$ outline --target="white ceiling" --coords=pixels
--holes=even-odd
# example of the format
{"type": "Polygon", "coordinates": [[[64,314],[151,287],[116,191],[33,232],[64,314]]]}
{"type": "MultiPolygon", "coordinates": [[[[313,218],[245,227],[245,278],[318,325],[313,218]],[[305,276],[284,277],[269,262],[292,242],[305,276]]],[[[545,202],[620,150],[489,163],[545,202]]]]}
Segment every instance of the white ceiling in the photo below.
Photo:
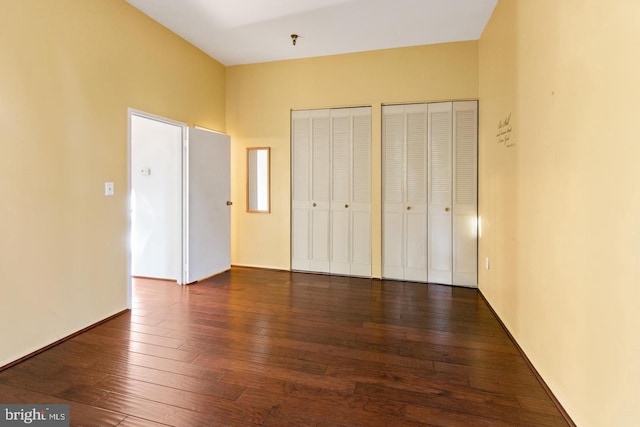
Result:
{"type": "Polygon", "coordinates": [[[478,39],[491,15],[498,0],[126,0],[132,5],[193,44],[225,65],[233,65],[310,57],[391,48],[478,39]],[[292,45],[291,36],[294,32],[299,35],[296,46],[292,45]]]}

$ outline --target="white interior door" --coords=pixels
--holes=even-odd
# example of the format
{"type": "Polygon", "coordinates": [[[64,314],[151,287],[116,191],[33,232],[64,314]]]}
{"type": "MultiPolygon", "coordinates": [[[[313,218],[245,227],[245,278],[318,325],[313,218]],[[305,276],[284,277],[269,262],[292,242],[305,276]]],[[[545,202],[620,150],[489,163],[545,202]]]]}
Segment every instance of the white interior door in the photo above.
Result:
{"type": "Polygon", "coordinates": [[[181,281],[182,249],[181,239],[182,233],[182,154],[183,126],[133,114],[130,114],[130,160],[131,246],[131,275],[136,276],[181,281]]]}
{"type": "Polygon", "coordinates": [[[186,196],[184,202],[185,215],[184,268],[184,283],[192,283],[225,271],[230,268],[230,207],[227,203],[230,199],[230,136],[205,130],[189,128],[186,149],[188,161],[185,166],[185,182],[186,196]]]}
{"type": "Polygon", "coordinates": [[[452,102],[428,104],[429,125],[429,152],[428,181],[429,185],[428,198],[428,278],[429,282],[452,285],[452,118],[452,102]]]}

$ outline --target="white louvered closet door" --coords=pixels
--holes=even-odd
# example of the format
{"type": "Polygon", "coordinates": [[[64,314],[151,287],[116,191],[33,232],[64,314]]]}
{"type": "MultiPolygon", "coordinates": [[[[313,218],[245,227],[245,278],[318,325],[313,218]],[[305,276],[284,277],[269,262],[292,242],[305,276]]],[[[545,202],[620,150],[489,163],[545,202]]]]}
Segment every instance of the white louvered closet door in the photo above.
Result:
{"type": "Polygon", "coordinates": [[[329,241],[330,173],[330,110],[312,110],[310,111],[293,111],[291,116],[292,146],[292,226],[291,235],[292,257],[292,269],[296,270],[320,272],[329,272],[329,256],[330,252],[329,241]]]}
{"type": "Polygon", "coordinates": [[[383,195],[382,242],[383,254],[382,273],[385,278],[467,286],[477,286],[477,101],[386,106],[382,110],[383,195]]]}
{"type": "Polygon", "coordinates": [[[370,107],[359,108],[331,109],[331,136],[332,140],[331,177],[331,254],[330,271],[335,274],[371,276],[370,211],[370,179],[371,111],[370,107]]]}
{"type": "Polygon", "coordinates": [[[446,284],[452,284],[452,266],[453,262],[452,241],[452,140],[452,102],[429,104],[428,111],[429,130],[428,145],[428,185],[428,280],[435,283],[446,284]]]}
{"type": "Polygon", "coordinates": [[[351,156],[351,200],[349,208],[351,223],[350,274],[358,276],[371,277],[371,107],[351,108],[351,125],[352,133],[351,156]]]}
{"type": "Polygon", "coordinates": [[[427,104],[383,106],[383,277],[402,280],[427,281],[427,108],[427,104]]]}
{"type": "Polygon", "coordinates": [[[311,249],[311,129],[310,111],[292,111],[291,119],[292,146],[291,150],[292,168],[291,172],[292,180],[291,246],[292,256],[291,269],[296,270],[310,271],[311,249]]]}
{"type": "Polygon", "coordinates": [[[453,284],[465,286],[477,286],[477,115],[477,101],[467,101],[453,103],[453,156],[454,160],[453,187],[453,284]]]}
{"type": "Polygon", "coordinates": [[[405,238],[404,212],[405,208],[405,128],[404,105],[382,107],[382,240],[382,278],[404,280],[405,238]]]}
{"type": "Polygon", "coordinates": [[[355,108],[296,111],[292,113],[292,269],[298,270],[371,277],[370,198],[371,174],[371,108],[355,108]]]}
{"type": "Polygon", "coordinates": [[[330,272],[336,274],[350,274],[351,242],[350,188],[351,176],[351,115],[349,109],[333,109],[331,113],[331,128],[332,147],[331,170],[332,183],[331,212],[331,255],[330,272]]]}
{"type": "Polygon", "coordinates": [[[406,149],[405,198],[404,214],[405,220],[404,238],[405,242],[405,272],[404,279],[414,281],[427,281],[427,251],[428,247],[427,216],[427,135],[428,124],[427,115],[428,108],[426,104],[417,104],[405,106],[406,149]]]}
{"type": "Polygon", "coordinates": [[[331,153],[330,110],[315,110],[310,112],[311,120],[311,154],[311,191],[312,195],[311,212],[311,247],[310,270],[318,272],[330,272],[330,205],[331,183],[331,153]]]}

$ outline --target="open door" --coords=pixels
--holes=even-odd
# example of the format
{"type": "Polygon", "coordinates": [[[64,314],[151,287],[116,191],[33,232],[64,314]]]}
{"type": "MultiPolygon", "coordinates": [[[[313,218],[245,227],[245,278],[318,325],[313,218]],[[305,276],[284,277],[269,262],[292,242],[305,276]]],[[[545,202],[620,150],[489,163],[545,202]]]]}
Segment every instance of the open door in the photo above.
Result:
{"type": "Polygon", "coordinates": [[[183,256],[184,260],[183,283],[187,284],[202,280],[230,269],[230,137],[224,134],[189,127],[185,148],[184,187],[183,256]]]}

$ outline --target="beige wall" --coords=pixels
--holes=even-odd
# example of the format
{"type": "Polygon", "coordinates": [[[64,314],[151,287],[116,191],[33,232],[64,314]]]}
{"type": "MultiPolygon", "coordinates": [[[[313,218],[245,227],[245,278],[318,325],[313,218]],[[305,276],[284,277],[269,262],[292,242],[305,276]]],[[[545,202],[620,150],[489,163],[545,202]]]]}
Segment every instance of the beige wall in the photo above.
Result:
{"type": "Polygon", "coordinates": [[[640,420],[640,257],[640,132],[636,102],[640,93],[640,58],[637,53],[640,42],[640,3],[635,0],[604,2],[597,0],[501,0],[480,41],[480,211],[483,227],[480,243],[480,260],[491,258],[491,268],[480,273],[480,288],[576,423],[581,426],[633,426],[640,420]],[[496,141],[498,122],[511,112],[513,147],[508,148],[496,141]]]}
{"type": "Polygon", "coordinates": [[[0,366],[126,308],[127,204],[127,108],[131,107],[185,122],[225,131],[225,68],[221,65],[122,1],[106,0],[10,0],[2,2],[0,17],[0,128],[2,132],[2,152],[0,156],[0,335],[0,366]],[[115,182],[116,195],[107,199],[103,194],[105,181],[115,182]]]}
{"type": "Polygon", "coordinates": [[[232,263],[289,269],[289,113],[291,109],[365,105],[373,106],[373,276],[380,276],[380,104],[480,98],[480,266],[490,257],[491,270],[480,269],[480,288],[575,421],[584,426],[633,425],[640,417],[640,346],[636,326],[640,324],[640,167],[640,139],[634,103],[640,92],[640,59],[635,55],[640,42],[640,4],[635,0],[604,2],[597,0],[501,0],[480,42],[456,43],[225,68],[120,0],[4,1],[0,18],[0,124],[4,134],[0,162],[0,338],[0,366],[126,307],[126,253],[127,107],[131,107],[185,122],[228,132],[232,137],[232,263]],[[245,214],[245,147],[272,146],[272,214],[245,214]],[[511,148],[497,141],[498,123],[511,114],[511,148]],[[115,181],[116,197],[103,197],[103,182],[115,181]]]}
{"type": "Polygon", "coordinates": [[[373,276],[380,277],[381,271],[381,187],[381,125],[380,112],[382,103],[419,102],[458,99],[476,99],[478,95],[478,42],[463,42],[306,59],[229,67],[227,71],[227,131],[232,135],[232,196],[235,202],[232,217],[232,264],[290,269],[290,110],[348,106],[373,106],[372,135],[372,256],[373,276]],[[246,170],[245,149],[252,146],[268,146],[272,148],[272,214],[246,213],[245,178],[246,170]]]}

